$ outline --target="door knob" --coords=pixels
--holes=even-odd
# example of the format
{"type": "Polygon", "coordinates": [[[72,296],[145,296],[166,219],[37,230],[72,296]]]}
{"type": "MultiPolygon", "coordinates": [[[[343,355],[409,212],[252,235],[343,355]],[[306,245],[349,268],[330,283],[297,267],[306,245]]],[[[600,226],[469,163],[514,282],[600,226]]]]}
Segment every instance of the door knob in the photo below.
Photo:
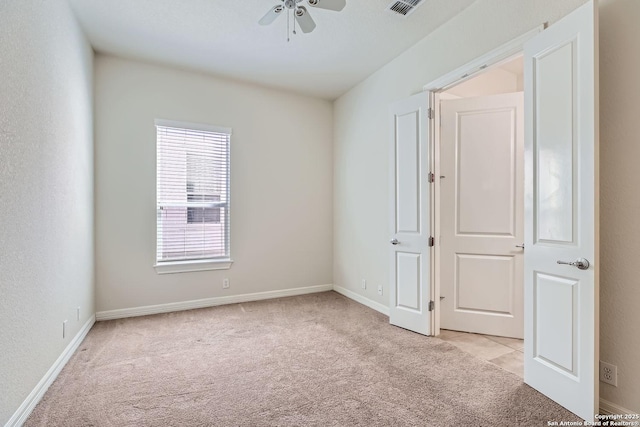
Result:
{"type": "Polygon", "coordinates": [[[515,245],[516,248],[519,248],[524,249],[525,247],[524,243],[520,245],[515,245]]]}
{"type": "Polygon", "coordinates": [[[393,245],[398,245],[400,242],[395,238],[393,239],[389,242],[393,245]]]}
{"type": "Polygon", "coordinates": [[[582,270],[586,270],[589,268],[590,264],[588,260],[583,258],[578,258],[576,261],[570,262],[558,260],[557,263],[558,264],[574,266],[582,270]]]}

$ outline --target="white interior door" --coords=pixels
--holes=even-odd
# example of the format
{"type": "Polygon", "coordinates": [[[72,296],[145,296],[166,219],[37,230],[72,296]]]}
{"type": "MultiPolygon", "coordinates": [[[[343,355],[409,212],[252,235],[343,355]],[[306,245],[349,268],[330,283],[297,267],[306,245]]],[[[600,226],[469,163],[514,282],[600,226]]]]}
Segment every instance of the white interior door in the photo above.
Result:
{"type": "Polygon", "coordinates": [[[523,260],[524,224],[523,202],[524,182],[524,164],[523,93],[510,93],[498,95],[442,101],[440,105],[441,128],[440,133],[440,173],[445,177],[440,179],[440,285],[440,328],[508,337],[523,338],[524,331],[523,286],[523,260]]]}
{"type": "Polygon", "coordinates": [[[598,411],[598,211],[598,106],[597,3],[590,1],[535,37],[525,45],[525,243],[525,382],[586,420],[592,420],[598,411]],[[582,259],[588,260],[589,265],[576,263],[582,259]]]}
{"type": "Polygon", "coordinates": [[[405,100],[399,101],[391,106],[392,125],[391,178],[390,188],[391,198],[391,233],[389,246],[391,279],[390,292],[390,323],[426,335],[431,335],[432,315],[430,309],[431,283],[430,234],[430,194],[429,171],[430,167],[429,142],[429,120],[428,116],[429,98],[427,93],[421,93],[405,100]]]}

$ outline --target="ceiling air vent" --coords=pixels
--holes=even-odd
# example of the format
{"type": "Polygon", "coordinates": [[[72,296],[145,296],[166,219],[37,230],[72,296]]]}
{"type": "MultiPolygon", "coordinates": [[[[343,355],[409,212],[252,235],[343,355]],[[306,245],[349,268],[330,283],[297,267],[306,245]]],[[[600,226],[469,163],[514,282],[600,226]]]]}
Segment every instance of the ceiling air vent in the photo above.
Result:
{"type": "Polygon", "coordinates": [[[387,8],[387,10],[395,14],[403,16],[407,16],[414,12],[417,7],[424,1],[422,0],[393,0],[387,8]]]}

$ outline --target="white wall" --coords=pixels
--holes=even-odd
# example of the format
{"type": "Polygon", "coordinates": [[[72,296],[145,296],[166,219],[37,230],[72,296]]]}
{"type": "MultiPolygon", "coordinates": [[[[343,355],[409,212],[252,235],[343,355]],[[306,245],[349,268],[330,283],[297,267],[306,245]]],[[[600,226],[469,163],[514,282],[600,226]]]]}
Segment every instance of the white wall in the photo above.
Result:
{"type": "Polygon", "coordinates": [[[465,98],[493,95],[523,91],[518,85],[518,75],[508,71],[498,68],[493,68],[477,76],[455,86],[447,90],[445,93],[465,98]]]}
{"type": "Polygon", "coordinates": [[[94,312],[93,257],[93,236],[92,51],[63,0],[3,0],[0,4],[0,237],[0,414],[0,426],[5,424],[94,312]],[[62,339],[62,323],[68,319],[67,338],[62,339]],[[76,321],[76,309],[81,306],[81,319],[76,321]]]}
{"type": "Polygon", "coordinates": [[[601,332],[600,337],[601,359],[618,366],[618,388],[601,383],[601,397],[640,414],[640,283],[636,261],[640,255],[640,191],[638,168],[640,157],[640,109],[638,102],[640,91],[640,51],[638,44],[640,37],[640,3],[636,0],[602,0],[600,10],[600,93],[601,165],[600,169],[601,197],[600,211],[601,219],[601,332]]]}
{"type": "Polygon", "coordinates": [[[330,102],[217,78],[196,73],[101,55],[96,56],[96,302],[98,311],[104,311],[222,296],[295,288],[332,283],[332,106],[330,102]],[[156,118],[211,124],[233,128],[231,147],[231,255],[234,263],[230,270],[158,275],[153,268],[156,244],[155,169],[156,148],[154,122],[156,118]],[[231,289],[222,290],[222,278],[230,278],[231,289]]]}
{"type": "MultiPolygon", "coordinates": [[[[334,115],[334,283],[382,304],[388,305],[387,286],[389,282],[388,242],[389,236],[388,200],[388,104],[423,90],[423,85],[546,21],[552,23],[582,4],[584,0],[561,1],[547,0],[526,1],[498,0],[479,0],[451,21],[398,57],[336,101],[334,115]],[[377,283],[385,285],[385,295],[379,297],[376,292],[377,283]],[[362,278],[367,278],[367,290],[361,290],[359,284],[362,278]]],[[[633,261],[635,256],[640,256],[640,230],[637,219],[640,208],[640,186],[636,184],[637,165],[640,154],[637,96],[640,91],[637,75],[640,68],[640,54],[637,45],[640,35],[637,23],[640,19],[640,3],[635,0],[602,0],[601,13],[601,132],[601,250],[602,262],[601,285],[601,359],[618,365],[620,378],[617,389],[601,383],[601,397],[629,410],[640,412],[640,342],[638,338],[640,289],[633,261]]]]}

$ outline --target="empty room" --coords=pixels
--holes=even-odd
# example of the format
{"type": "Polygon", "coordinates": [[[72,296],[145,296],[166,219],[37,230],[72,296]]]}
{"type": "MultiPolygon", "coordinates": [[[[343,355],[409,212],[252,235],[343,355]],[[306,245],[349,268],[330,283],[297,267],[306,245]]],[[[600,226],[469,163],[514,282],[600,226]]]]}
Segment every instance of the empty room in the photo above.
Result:
{"type": "Polygon", "coordinates": [[[640,286],[633,256],[640,255],[640,184],[637,177],[640,80],[640,1],[631,0],[201,0],[0,0],[0,409],[0,426],[457,426],[640,425],[640,286]]]}

